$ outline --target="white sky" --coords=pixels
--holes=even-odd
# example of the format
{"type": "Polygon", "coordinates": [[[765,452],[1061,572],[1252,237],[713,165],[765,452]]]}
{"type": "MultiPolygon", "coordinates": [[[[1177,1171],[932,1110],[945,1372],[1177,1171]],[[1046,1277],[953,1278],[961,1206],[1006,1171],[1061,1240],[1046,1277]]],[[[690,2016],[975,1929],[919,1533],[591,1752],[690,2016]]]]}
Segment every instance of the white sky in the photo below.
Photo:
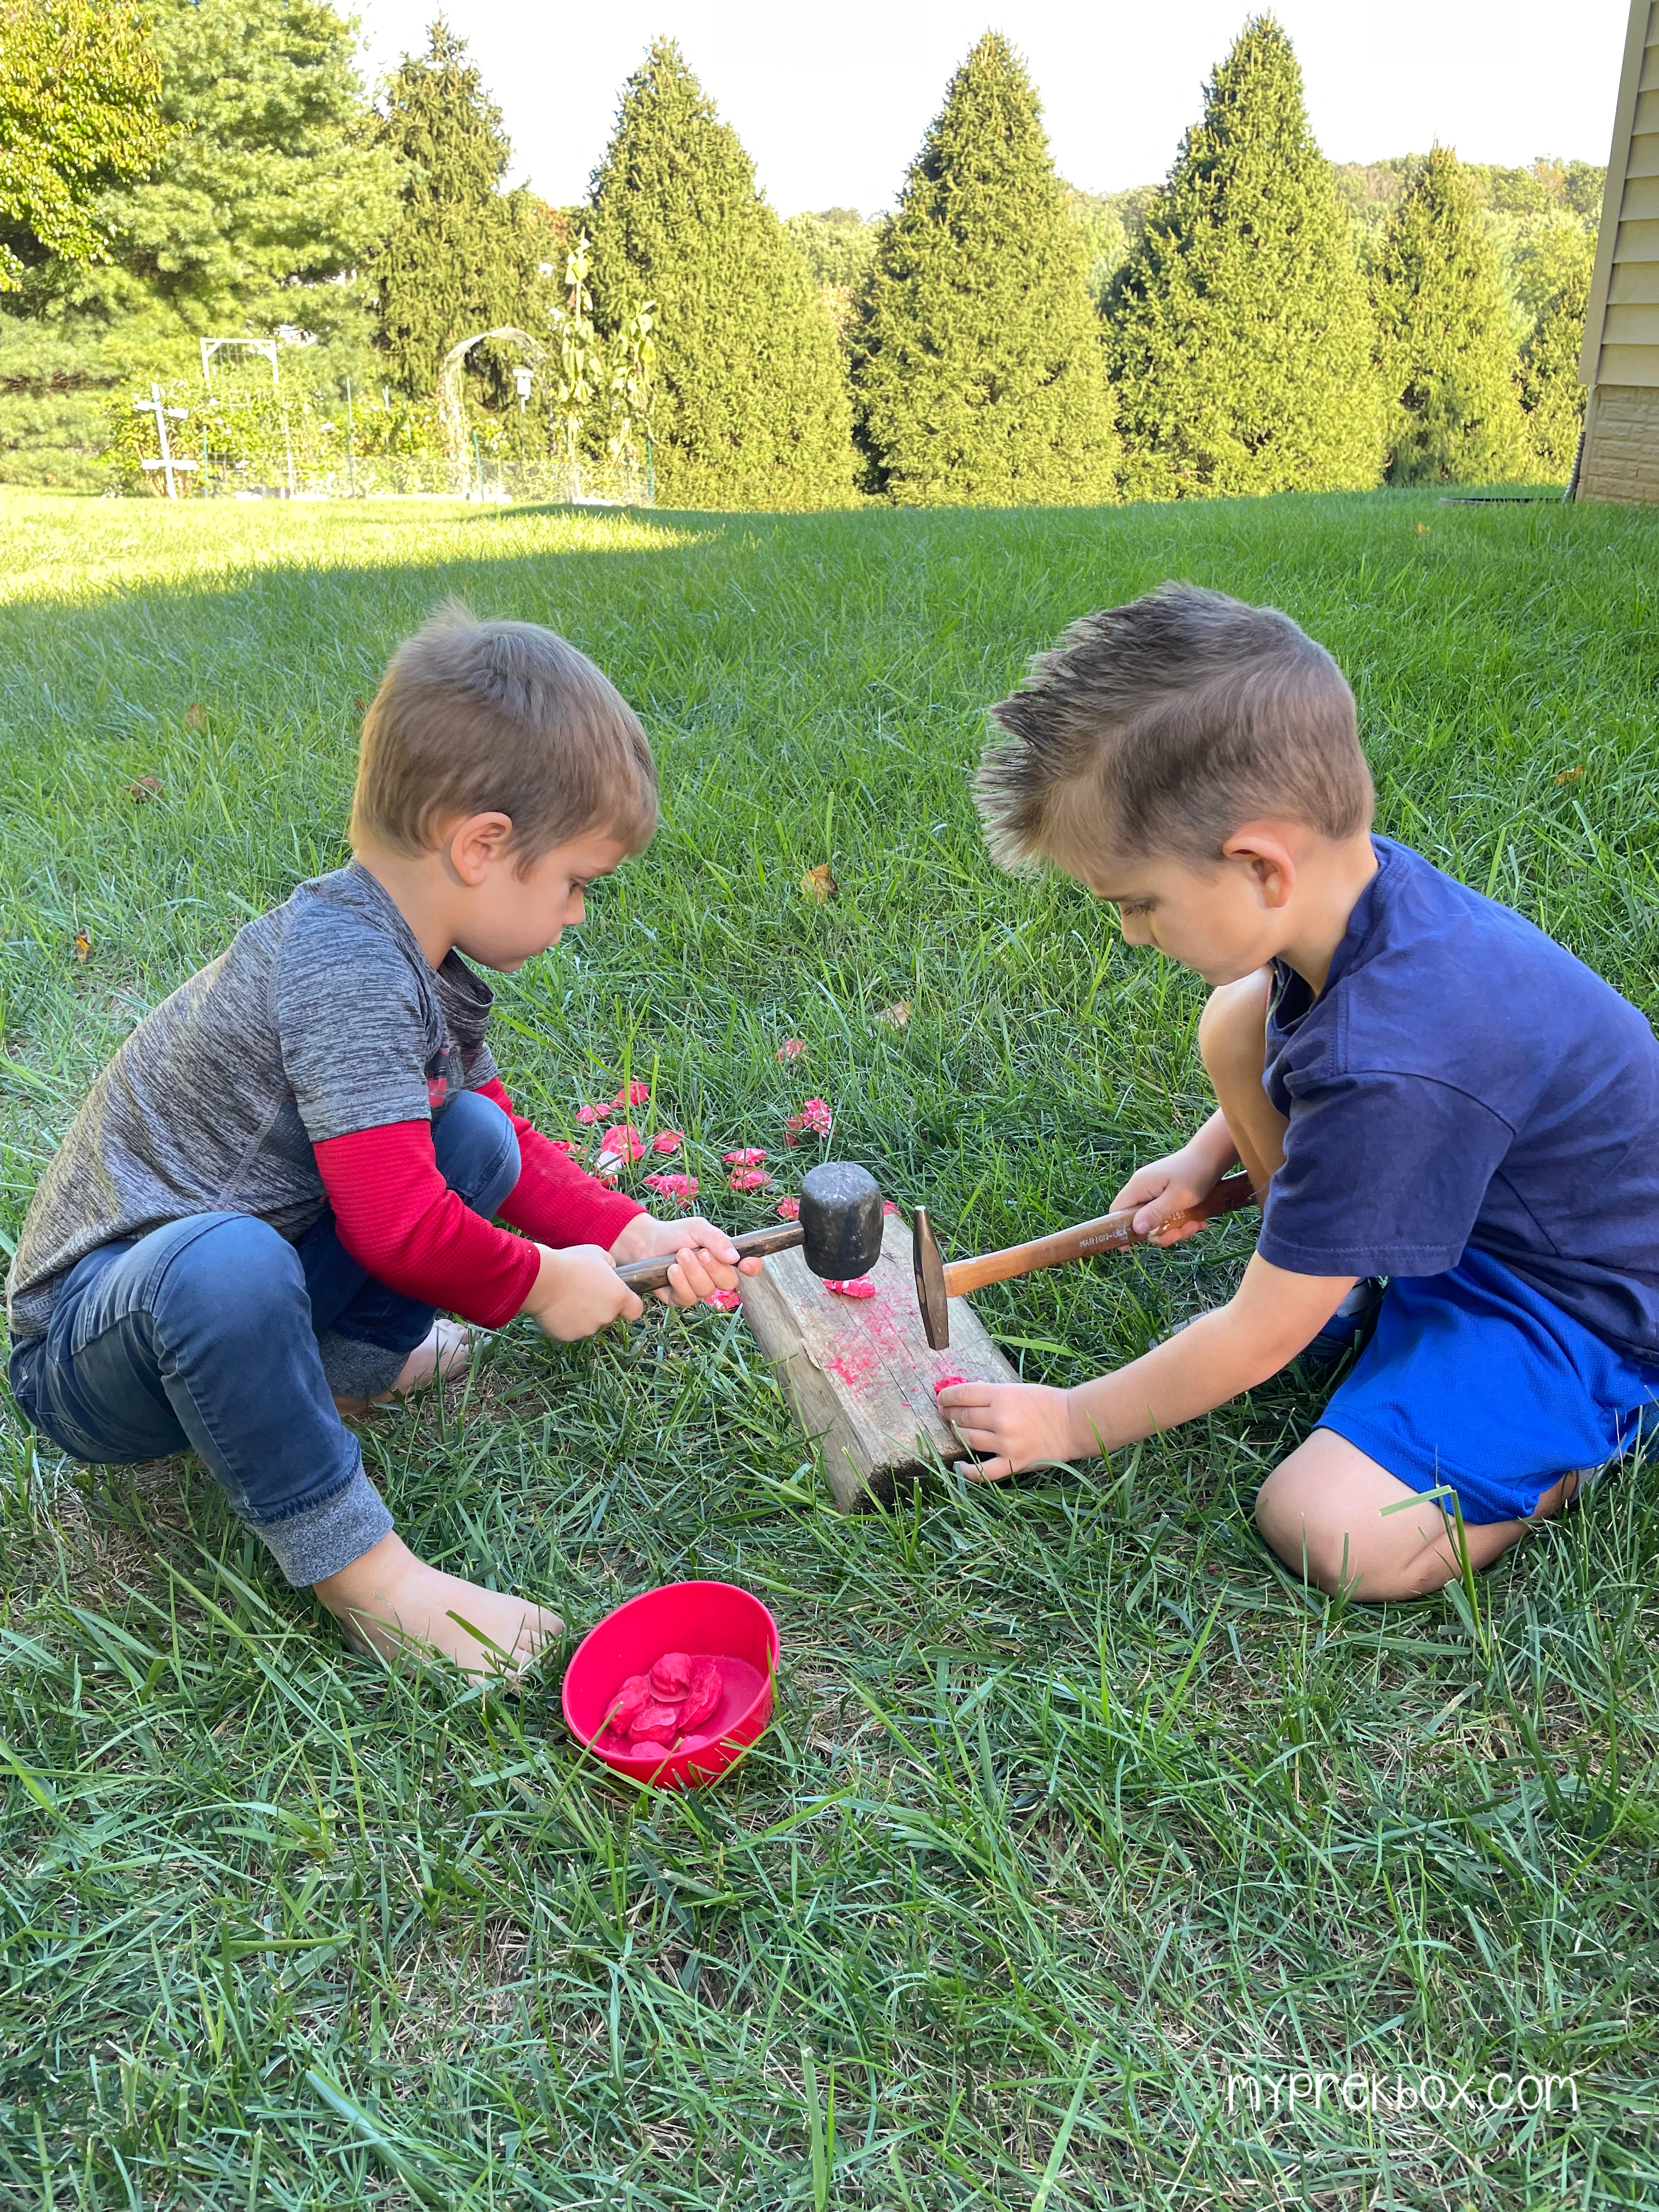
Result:
{"type": "MultiPolygon", "coordinates": [[[[1249,0],[653,0],[642,9],[549,5],[549,0],[446,0],[449,22],[467,42],[505,116],[516,155],[512,173],[556,204],[580,200],[611,133],[621,86],[659,32],[677,37],[703,86],[756,161],[760,184],[781,214],[833,205],[890,206],[954,69],[987,25],[1005,30],[1031,67],[1060,173],[1083,189],[1107,190],[1161,179],[1200,104],[1203,82],[1250,12],[1249,0]]],[[[1341,161],[1424,149],[1437,137],[1468,159],[1520,164],[1541,153],[1606,161],[1627,12],[1626,0],[1277,0],[1304,70],[1313,127],[1328,156],[1341,161]]],[[[423,40],[440,0],[357,0],[371,78],[423,40]]]]}

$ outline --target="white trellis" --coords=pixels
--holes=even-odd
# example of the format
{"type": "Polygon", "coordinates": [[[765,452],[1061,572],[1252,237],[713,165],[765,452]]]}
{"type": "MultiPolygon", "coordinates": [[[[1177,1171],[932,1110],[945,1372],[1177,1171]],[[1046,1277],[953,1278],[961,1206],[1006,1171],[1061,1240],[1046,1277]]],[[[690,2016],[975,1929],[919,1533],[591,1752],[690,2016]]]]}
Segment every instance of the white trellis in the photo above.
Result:
{"type": "Polygon", "coordinates": [[[212,381],[212,365],[219,353],[228,348],[258,355],[268,361],[272,371],[273,389],[280,389],[280,373],[277,340],[239,337],[202,337],[199,342],[204,384],[210,389],[212,381]]]}
{"type": "Polygon", "coordinates": [[[184,421],[187,415],[186,409],[167,407],[159,382],[151,381],[149,399],[135,399],[135,410],[152,416],[157,427],[160,459],[142,460],[142,469],[153,476],[158,472],[164,477],[167,497],[174,501],[179,496],[178,472],[195,470],[196,460],[173,453],[168,428],[169,421],[184,421]]]}

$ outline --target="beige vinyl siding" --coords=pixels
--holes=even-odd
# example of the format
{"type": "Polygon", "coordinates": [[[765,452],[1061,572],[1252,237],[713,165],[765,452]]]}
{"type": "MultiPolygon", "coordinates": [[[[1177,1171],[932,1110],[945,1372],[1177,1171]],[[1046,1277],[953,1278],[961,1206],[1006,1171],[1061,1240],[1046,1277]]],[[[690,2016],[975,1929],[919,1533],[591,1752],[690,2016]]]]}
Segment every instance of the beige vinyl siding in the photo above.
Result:
{"type": "Polygon", "coordinates": [[[1641,502],[1659,501],[1659,0],[1632,0],[1616,106],[1605,198],[1580,367],[1580,380],[1591,387],[1577,479],[1577,497],[1641,502]]]}

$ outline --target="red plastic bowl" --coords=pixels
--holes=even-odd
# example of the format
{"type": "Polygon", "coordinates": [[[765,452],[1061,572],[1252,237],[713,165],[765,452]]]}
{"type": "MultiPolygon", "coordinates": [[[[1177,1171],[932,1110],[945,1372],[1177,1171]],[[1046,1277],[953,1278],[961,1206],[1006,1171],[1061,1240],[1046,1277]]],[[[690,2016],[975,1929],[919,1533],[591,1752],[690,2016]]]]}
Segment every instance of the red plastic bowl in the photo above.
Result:
{"type": "Polygon", "coordinates": [[[690,1581],[664,1586],[629,1601],[597,1625],[582,1641],[567,1669],[562,1689],[562,1713],[572,1733],[594,1757],[619,1773],[662,1789],[704,1786],[732,1765],[763,1732],[771,1716],[780,1641],[775,1620],[762,1601],[738,1586],[714,1581],[690,1581]],[[714,1659],[721,1672],[721,1702],[682,1749],[672,1753],[650,1746],[635,1752],[602,1747],[596,1741],[622,1683],[672,1650],[714,1659]]]}

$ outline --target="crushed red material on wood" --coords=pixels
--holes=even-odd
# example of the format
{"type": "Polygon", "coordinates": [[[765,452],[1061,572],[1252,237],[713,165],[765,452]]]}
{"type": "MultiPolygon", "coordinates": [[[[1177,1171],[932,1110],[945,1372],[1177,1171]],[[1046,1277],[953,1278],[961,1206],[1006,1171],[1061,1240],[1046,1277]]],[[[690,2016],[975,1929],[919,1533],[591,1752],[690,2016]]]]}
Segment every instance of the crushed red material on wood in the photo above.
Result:
{"type": "Polygon", "coordinates": [[[827,1291],[844,1297],[859,1300],[873,1298],[877,1294],[876,1286],[866,1276],[855,1279],[825,1279],[824,1286],[827,1291]]]}

